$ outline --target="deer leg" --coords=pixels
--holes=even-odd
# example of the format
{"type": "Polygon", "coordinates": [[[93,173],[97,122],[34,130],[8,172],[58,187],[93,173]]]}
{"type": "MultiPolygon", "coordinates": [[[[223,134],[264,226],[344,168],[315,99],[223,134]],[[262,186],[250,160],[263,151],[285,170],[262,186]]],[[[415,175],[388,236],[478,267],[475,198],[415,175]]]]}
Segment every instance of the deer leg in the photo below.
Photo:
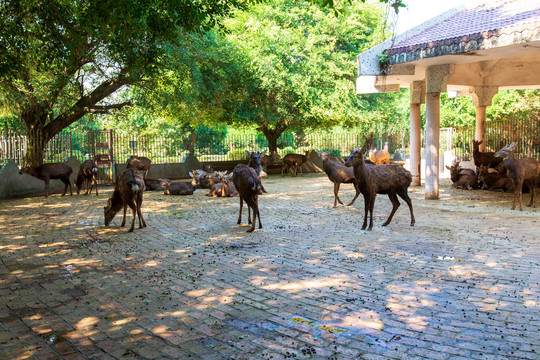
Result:
{"type": "Polygon", "coordinates": [[[369,205],[370,201],[369,196],[364,194],[364,208],[365,212],[363,225],[362,225],[361,229],[364,230],[366,229],[367,225],[368,213],[369,209],[369,205]]]}
{"type": "MultiPolygon", "coordinates": [[[[67,181],[65,180],[67,179],[63,178],[61,180],[65,185],[64,191],[62,195],[62,196],[66,196],[65,195],[67,191],[68,184],[70,185],[69,181],[69,177],[67,181]]],[[[70,188],[71,190],[71,185],[70,188]]]]}
{"type": "Polygon", "coordinates": [[[127,207],[128,206],[127,203],[124,203],[123,212],[123,220],[121,224],[121,227],[125,226],[126,219],[126,215],[127,207]]]}
{"type": "MultiPolygon", "coordinates": [[[[251,208],[252,208],[249,204],[247,200],[246,202],[248,209],[248,224],[252,224],[251,213],[251,208]]],[[[255,223],[255,219],[253,219],[253,224],[255,223]]]]}
{"type": "Polygon", "coordinates": [[[535,199],[536,185],[533,181],[532,183],[528,184],[529,189],[530,187],[531,196],[529,204],[526,205],[529,207],[535,207],[535,199]]]}
{"type": "Polygon", "coordinates": [[[335,208],[337,206],[337,202],[339,202],[342,206],[343,204],[343,203],[339,198],[338,194],[340,185],[341,184],[337,182],[335,183],[334,184],[334,194],[335,196],[334,203],[333,207],[335,208]]]}
{"type": "Polygon", "coordinates": [[[284,175],[284,170],[286,165],[284,163],[282,166],[282,178],[284,175]]]}
{"type": "Polygon", "coordinates": [[[415,220],[413,212],[412,202],[409,196],[408,197],[407,189],[405,188],[400,189],[397,194],[406,202],[409,208],[411,216],[411,222],[410,226],[414,226],[415,222],[415,220]]]}
{"type": "Polygon", "coordinates": [[[346,205],[349,206],[353,205],[353,204],[359,195],[360,194],[360,190],[358,188],[356,184],[354,186],[356,191],[356,195],[355,196],[349,204],[346,205]]]}
{"type": "Polygon", "coordinates": [[[400,205],[400,203],[395,192],[392,192],[387,194],[393,206],[392,210],[388,218],[385,223],[382,224],[382,226],[387,226],[391,221],[395,213],[399,207],[400,205]]]}
{"type": "Polygon", "coordinates": [[[239,214],[237,224],[241,224],[242,209],[243,205],[243,200],[242,196],[239,196],[240,200],[239,214]]]}
{"type": "Polygon", "coordinates": [[[46,195],[45,193],[45,198],[49,197],[48,196],[49,181],[51,180],[48,179],[43,180],[45,181],[45,189],[46,195]]]}
{"type": "Polygon", "coordinates": [[[143,217],[141,208],[142,206],[143,197],[142,196],[142,192],[139,192],[136,205],[137,205],[137,212],[139,220],[139,228],[141,228],[146,227],[146,223],[143,217]],[[142,224],[141,226],[141,222],[142,220],[142,224]]]}
{"type": "Polygon", "coordinates": [[[97,179],[94,177],[92,177],[92,183],[94,187],[95,185],[96,195],[97,197],[98,195],[98,188],[97,179]]]}
{"type": "Polygon", "coordinates": [[[374,204],[376,196],[374,195],[370,197],[369,211],[370,213],[370,223],[368,229],[368,230],[372,230],[373,226],[373,216],[374,204]]]}
{"type": "Polygon", "coordinates": [[[128,232],[133,232],[134,228],[135,221],[137,214],[137,207],[132,200],[128,205],[132,211],[132,221],[130,229],[129,228],[128,232]]]}

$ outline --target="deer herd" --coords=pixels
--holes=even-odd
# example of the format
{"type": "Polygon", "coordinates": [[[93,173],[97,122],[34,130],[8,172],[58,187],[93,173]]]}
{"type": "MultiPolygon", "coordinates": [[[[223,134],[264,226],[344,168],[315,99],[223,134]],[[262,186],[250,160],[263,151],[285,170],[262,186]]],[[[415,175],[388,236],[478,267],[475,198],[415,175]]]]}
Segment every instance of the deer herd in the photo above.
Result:
{"type": "MultiPolygon", "coordinates": [[[[125,226],[127,206],[133,211],[130,232],[134,230],[136,216],[139,220],[139,228],[147,227],[141,209],[144,191],[163,191],[165,195],[191,195],[198,189],[208,189],[207,197],[239,197],[240,205],[237,224],[241,224],[243,202],[248,206],[248,223],[252,226],[246,231],[253,232],[258,218],[258,228],[262,228],[257,197],[267,191],[260,180],[265,177],[268,165],[276,160],[276,155],[266,155],[266,150],[261,152],[246,150],[247,164],[239,164],[229,173],[222,171],[209,172],[199,169],[189,172],[191,181],[171,181],[167,179],[156,179],[148,177],[152,161],[145,157],[131,157],[126,164],[126,169],[117,176],[115,188],[104,209],[105,226],[109,225],[118,212],[123,208],[123,220],[121,226],[125,226]]],[[[372,137],[364,145],[353,150],[345,163],[330,161],[330,153],[326,151],[317,151],[322,160],[323,168],[329,179],[334,185],[334,207],[343,203],[338,195],[340,184],[352,183],[356,192],[354,197],[347,207],[352,205],[361,193],[364,199],[364,221],[361,229],[372,229],[375,198],[377,194],[387,194],[392,204],[392,209],[388,218],[381,226],[389,225],[400,204],[398,196],[404,200],[410,211],[410,227],[415,225],[412,202],[407,192],[412,180],[411,173],[400,164],[390,164],[390,154],[385,150],[377,151],[370,149],[373,142],[372,137]],[[369,161],[365,159],[367,153],[369,161]]],[[[462,168],[457,160],[447,167],[450,171],[453,186],[462,189],[476,189],[480,188],[499,191],[514,192],[512,210],[516,208],[517,198],[522,211],[522,193],[529,190],[531,197],[528,206],[534,207],[536,188],[540,186],[540,162],[532,158],[516,159],[514,156],[515,144],[511,143],[497,152],[483,152],[479,150],[480,141],[473,141],[473,157],[476,170],[462,168]]],[[[45,197],[48,197],[49,179],[60,179],[65,185],[62,197],[66,194],[68,185],[72,196],[70,177],[73,168],[63,162],[36,166],[24,165],[19,174],[25,173],[45,181],[45,197]]],[[[74,185],[79,195],[84,183],[86,196],[91,194],[93,187],[98,196],[97,179],[98,167],[94,161],[86,160],[80,166],[74,185]]],[[[296,175],[299,168],[302,175],[302,165],[307,162],[313,149],[303,154],[289,154],[283,157],[281,171],[283,177],[286,172],[296,175]]]]}

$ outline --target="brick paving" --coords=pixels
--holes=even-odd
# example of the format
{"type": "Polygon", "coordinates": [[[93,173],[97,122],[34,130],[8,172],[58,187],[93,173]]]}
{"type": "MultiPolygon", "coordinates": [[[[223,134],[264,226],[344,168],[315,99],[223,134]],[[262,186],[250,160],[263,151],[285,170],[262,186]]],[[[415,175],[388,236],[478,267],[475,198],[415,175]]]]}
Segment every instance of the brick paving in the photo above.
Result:
{"type": "MultiPolygon", "coordinates": [[[[188,197],[173,197],[147,191],[142,209],[149,227],[128,234],[117,215],[110,227],[103,227],[103,207],[112,190],[104,187],[99,196],[35,197],[2,201],[0,208],[0,359],[445,359],[540,359],[540,210],[510,211],[511,195],[455,190],[443,183],[440,201],[424,201],[424,188],[410,188],[417,224],[410,228],[408,208],[402,204],[389,227],[381,227],[391,207],[386,195],[377,197],[375,226],[372,232],[359,230],[363,215],[362,197],[351,207],[330,208],[333,202],[332,184],[322,175],[311,174],[299,178],[274,176],[264,181],[268,193],[260,197],[262,228],[250,234],[237,225],[238,198],[207,198],[203,189],[188,197]]],[[[353,198],[352,185],[342,186],[343,202],[353,198]]]]}

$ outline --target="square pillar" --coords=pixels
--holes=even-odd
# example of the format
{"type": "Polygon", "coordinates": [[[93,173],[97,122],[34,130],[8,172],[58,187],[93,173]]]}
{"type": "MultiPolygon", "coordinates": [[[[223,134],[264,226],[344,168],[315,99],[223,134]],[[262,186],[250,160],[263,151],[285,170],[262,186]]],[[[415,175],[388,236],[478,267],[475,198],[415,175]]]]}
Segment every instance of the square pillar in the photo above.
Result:
{"type": "Polygon", "coordinates": [[[410,169],[412,176],[412,186],[421,186],[421,104],[425,102],[426,95],[425,94],[426,88],[425,81],[415,81],[411,83],[410,90],[410,169]]]}
{"type": "Polygon", "coordinates": [[[485,151],[486,141],[485,142],[486,124],[486,110],[487,106],[491,106],[493,97],[498,91],[498,86],[475,86],[471,88],[470,87],[469,91],[472,97],[473,103],[476,109],[476,130],[475,137],[477,141],[482,141],[479,147],[479,151],[485,151]]]}

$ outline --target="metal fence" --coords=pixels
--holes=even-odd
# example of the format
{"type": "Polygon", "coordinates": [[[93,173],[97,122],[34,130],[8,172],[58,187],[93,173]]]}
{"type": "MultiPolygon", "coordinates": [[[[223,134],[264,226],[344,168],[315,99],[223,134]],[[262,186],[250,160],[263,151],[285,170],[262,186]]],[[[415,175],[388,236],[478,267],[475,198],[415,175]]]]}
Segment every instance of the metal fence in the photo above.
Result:
{"type": "MultiPolygon", "coordinates": [[[[245,150],[253,151],[267,149],[269,145],[262,133],[242,135],[206,136],[194,133],[171,136],[158,135],[152,136],[123,135],[113,130],[90,130],[86,132],[75,132],[65,131],[57,135],[46,145],[44,153],[44,162],[61,162],[75,156],[80,162],[90,158],[96,160],[103,171],[111,176],[115,163],[124,163],[132,155],[147,156],[154,164],[183,162],[186,156],[191,153],[201,161],[219,161],[234,160],[241,161],[245,159],[245,150]]],[[[332,149],[332,156],[347,156],[353,148],[363,144],[368,134],[353,131],[339,133],[318,131],[306,133],[285,133],[277,140],[278,152],[282,157],[289,153],[302,153],[310,149],[327,150],[332,149]]],[[[518,152],[517,157],[532,157],[540,160],[540,125],[537,118],[500,122],[488,122],[486,132],[486,151],[495,151],[512,141],[517,143],[518,152]]],[[[475,128],[442,128],[440,136],[440,150],[452,150],[459,160],[470,160],[472,156],[471,142],[475,136],[475,128]]],[[[8,159],[14,159],[18,166],[24,163],[28,141],[25,134],[11,132],[5,129],[0,134],[0,166],[4,165],[8,159]]],[[[409,142],[408,131],[397,134],[375,134],[375,147],[380,149],[386,145],[391,153],[398,149],[408,154],[409,142]]]]}

